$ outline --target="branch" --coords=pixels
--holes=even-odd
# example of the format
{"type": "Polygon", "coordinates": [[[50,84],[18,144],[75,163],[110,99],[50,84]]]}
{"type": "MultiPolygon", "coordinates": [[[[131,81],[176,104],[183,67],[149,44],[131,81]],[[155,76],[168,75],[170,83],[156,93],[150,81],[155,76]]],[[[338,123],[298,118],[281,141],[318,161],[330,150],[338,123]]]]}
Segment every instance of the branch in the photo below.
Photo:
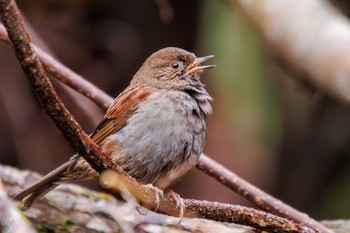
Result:
{"type": "Polygon", "coordinates": [[[2,14],[4,25],[15,50],[17,58],[18,59],[35,94],[41,106],[51,118],[64,135],[64,136],[78,153],[83,156],[90,165],[98,172],[100,172],[107,168],[115,168],[116,166],[110,158],[102,153],[100,149],[88,136],[72,116],[64,105],[61,99],[57,94],[47,76],[39,60],[33,50],[30,43],[30,37],[26,31],[15,2],[10,0],[0,0],[0,12],[2,14]]]}
{"type": "Polygon", "coordinates": [[[30,38],[26,31],[15,2],[14,0],[0,0],[0,13],[2,14],[4,25],[7,31],[16,53],[16,55],[37,98],[42,107],[54,122],[64,135],[64,136],[78,153],[84,157],[91,167],[100,173],[107,168],[112,169],[118,173],[119,175],[135,185],[138,184],[136,180],[127,175],[120,167],[115,164],[109,156],[103,153],[99,146],[94,143],[90,138],[82,129],[78,123],[69,112],[54,89],[43,68],[41,63],[32,49],[30,42],[30,38]]]}
{"type": "Polygon", "coordinates": [[[217,163],[210,158],[206,156],[202,156],[202,158],[198,164],[197,168],[214,178],[223,184],[236,192],[246,199],[252,202],[261,208],[276,215],[281,216],[302,224],[309,227],[317,232],[331,232],[318,222],[311,218],[307,215],[298,211],[290,206],[284,203],[259,189],[243,179],[239,177],[234,173],[229,170],[223,166],[217,163]]]}
{"type": "Polygon", "coordinates": [[[292,0],[268,0],[264,1],[256,0],[249,1],[243,0],[225,0],[246,17],[260,34],[264,40],[272,49],[285,63],[302,73],[304,77],[320,89],[327,92],[345,102],[350,103],[350,21],[331,5],[328,1],[310,0],[301,2],[292,0]]]}
{"type": "MultiPolygon", "coordinates": [[[[227,232],[244,233],[253,232],[253,230],[245,226],[233,224],[227,224],[195,218],[194,219],[184,218],[183,224],[179,225],[179,219],[174,217],[161,215],[154,213],[149,213],[146,215],[141,215],[137,210],[137,203],[132,200],[125,202],[105,193],[98,192],[73,184],[62,184],[44,197],[36,202],[29,210],[23,213],[26,217],[39,232],[91,232],[95,233],[126,232],[151,232],[167,232],[175,232],[179,233],[200,232],[227,232]]],[[[41,176],[34,172],[26,171],[22,171],[9,166],[0,165],[0,177],[4,182],[5,189],[10,196],[16,193],[28,184],[40,179],[41,176]]],[[[17,233],[33,233],[29,231],[22,231],[17,233]]],[[[9,233],[15,231],[0,231],[0,232],[9,233]]],[[[0,212],[0,214],[8,212],[0,212]]],[[[11,226],[14,226],[13,221],[11,226]]]]}
{"type": "MultiPolygon", "coordinates": [[[[261,211],[245,207],[214,202],[194,200],[182,199],[185,207],[184,217],[193,218],[204,218],[224,222],[235,223],[253,227],[262,230],[267,230],[270,232],[305,232],[306,229],[310,233],[314,231],[306,227],[292,222],[286,219],[261,211]]],[[[163,213],[172,216],[180,216],[180,211],[175,202],[169,196],[159,199],[160,203],[156,204],[157,192],[153,189],[139,184],[135,185],[125,181],[120,175],[110,170],[102,173],[100,179],[102,186],[117,193],[129,193],[140,203],[150,209],[153,209],[160,213],[163,213]]]]}
{"type": "MultiPolygon", "coordinates": [[[[56,60],[50,55],[40,48],[33,44],[32,43],[32,47],[37,55],[39,59],[42,63],[47,73],[48,73],[61,82],[72,88],[74,90],[78,92],[87,97],[97,104],[101,108],[106,110],[113,102],[113,98],[94,85],[87,81],[81,76],[62,64],[56,60]]],[[[9,45],[13,46],[12,42],[11,42],[3,25],[0,23],[0,40],[7,43],[9,45]]]]}

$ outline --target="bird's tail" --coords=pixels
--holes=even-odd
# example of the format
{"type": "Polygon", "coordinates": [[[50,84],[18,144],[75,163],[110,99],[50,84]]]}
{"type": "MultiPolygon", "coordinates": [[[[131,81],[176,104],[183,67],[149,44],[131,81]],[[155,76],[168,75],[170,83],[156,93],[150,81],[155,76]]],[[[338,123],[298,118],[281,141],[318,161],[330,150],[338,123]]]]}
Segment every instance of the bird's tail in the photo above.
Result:
{"type": "Polygon", "coordinates": [[[33,203],[35,200],[39,199],[52,190],[57,187],[60,183],[67,182],[71,181],[73,179],[65,179],[64,173],[72,166],[76,163],[76,159],[70,159],[69,161],[63,164],[57,168],[46,175],[38,181],[29,187],[25,189],[13,197],[14,200],[20,201],[24,209],[28,209],[33,203]]]}

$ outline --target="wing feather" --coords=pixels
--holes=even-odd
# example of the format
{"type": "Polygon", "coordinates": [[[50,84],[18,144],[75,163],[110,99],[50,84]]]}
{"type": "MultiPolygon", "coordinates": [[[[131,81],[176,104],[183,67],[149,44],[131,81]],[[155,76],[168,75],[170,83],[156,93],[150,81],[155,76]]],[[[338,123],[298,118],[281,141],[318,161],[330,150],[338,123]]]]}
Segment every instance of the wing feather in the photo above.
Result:
{"type": "Polygon", "coordinates": [[[103,119],[97,127],[91,137],[98,145],[108,136],[118,131],[127,124],[127,120],[129,116],[133,114],[143,102],[147,100],[148,96],[152,94],[154,91],[153,89],[144,87],[131,87],[133,88],[128,88],[117,97],[113,103],[108,109],[103,119]]]}

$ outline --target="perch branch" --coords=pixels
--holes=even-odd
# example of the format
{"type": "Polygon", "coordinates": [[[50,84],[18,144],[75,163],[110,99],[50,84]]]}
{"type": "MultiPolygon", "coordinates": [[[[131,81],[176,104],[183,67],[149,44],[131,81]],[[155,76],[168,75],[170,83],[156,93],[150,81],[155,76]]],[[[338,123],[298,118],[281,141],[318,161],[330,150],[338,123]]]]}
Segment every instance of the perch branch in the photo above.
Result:
{"type": "MultiPolygon", "coordinates": [[[[148,225],[153,223],[153,231],[157,231],[154,225],[171,226],[175,227],[176,232],[247,232],[251,232],[251,229],[246,228],[241,225],[226,224],[210,221],[204,221],[198,218],[184,218],[181,225],[179,225],[179,219],[174,217],[155,214],[140,215],[136,208],[138,205],[133,197],[126,203],[105,193],[101,193],[73,184],[62,184],[59,188],[55,189],[46,196],[35,203],[29,210],[24,213],[31,222],[42,232],[52,231],[63,232],[67,232],[67,218],[68,220],[69,229],[73,229],[77,232],[112,232],[130,232],[136,226],[143,226],[142,229],[146,229],[148,225]],[[198,225],[199,222],[204,224],[198,225]],[[221,227],[225,226],[226,230],[221,227]]],[[[9,195],[16,193],[27,184],[39,179],[40,175],[29,171],[22,171],[12,167],[0,165],[0,177],[4,182],[5,189],[9,195]]],[[[245,222],[255,222],[259,220],[259,211],[247,209],[243,207],[231,206],[225,206],[232,209],[235,213],[224,216],[218,216],[215,212],[220,206],[215,207],[216,203],[198,202],[193,204],[188,201],[190,206],[194,208],[200,207],[197,214],[202,218],[207,214],[212,213],[207,208],[214,209],[214,213],[222,222],[228,217],[230,222],[234,221],[245,222]]],[[[259,221],[260,229],[266,229],[270,228],[277,232],[279,225],[277,218],[265,213],[260,213],[269,220],[265,224],[259,221]]],[[[284,220],[279,223],[287,223],[287,229],[283,232],[293,232],[294,227],[284,220]]],[[[187,214],[191,214],[192,210],[188,210],[187,214]]],[[[112,172],[108,171],[104,176],[112,172]]],[[[168,232],[166,228],[162,232],[168,232]]],[[[147,193],[148,196],[153,193],[147,193]]],[[[221,208],[225,208],[222,204],[221,208]]]]}
{"type": "MultiPolygon", "coordinates": [[[[214,202],[194,200],[182,199],[183,202],[186,208],[184,213],[184,217],[195,218],[202,218],[225,222],[236,223],[256,228],[260,230],[267,230],[271,232],[305,232],[307,229],[310,233],[315,231],[313,231],[304,226],[296,224],[286,219],[261,211],[250,208],[214,202]]],[[[156,209],[157,212],[166,214],[172,216],[179,216],[180,211],[176,204],[171,197],[166,196],[160,200],[159,206],[158,207],[155,201],[157,194],[155,190],[137,183],[135,184],[128,182],[113,171],[109,170],[102,173],[100,180],[103,187],[118,193],[129,193],[140,203],[150,209],[156,209]]]]}

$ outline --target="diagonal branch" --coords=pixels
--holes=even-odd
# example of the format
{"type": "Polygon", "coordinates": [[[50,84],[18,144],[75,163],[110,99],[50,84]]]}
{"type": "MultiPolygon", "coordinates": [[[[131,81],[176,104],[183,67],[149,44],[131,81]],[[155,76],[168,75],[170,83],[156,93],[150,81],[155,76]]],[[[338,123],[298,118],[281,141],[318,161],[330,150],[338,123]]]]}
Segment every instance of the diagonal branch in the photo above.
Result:
{"type": "Polygon", "coordinates": [[[275,198],[241,178],[234,173],[223,166],[217,163],[209,157],[202,155],[199,164],[198,162],[197,168],[204,172],[208,175],[214,178],[223,184],[236,192],[246,199],[252,202],[261,208],[276,215],[285,217],[294,221],[302,224],[316,230],[318,232],[328,232],[330,231],[318,222],[311,218],[307,215],[301,212],[275,198]]]}
{"type": "Polygon", "coordinates": [[[72,116],[64,105],[61,99],[57,94],[47,76],[38,58],[34,52],[30,43],[30,38],[25,29],[16,5],[14,1],[6,0],[2,0],[0,3],[0,13],[2,13],[3,21],[16,53],[16,55],[37,98],[42,107],[47,113],[62,132],[66,138],[77,152],[83,156],[96,171],[100,172],[107,168],[114,168],[115,166],[111,159],[109,157],[102,154],[98,146],[90,140],[89,136],[82,130],[80,126],[72,116]]]}
{"type": "MultiPolygon", "coordinates": [[[[94,85],[87,81],[81,76],[62,64],[56,60],[50,55],[40,48],[34,44],[31,44],[33,49],[42,63],[47,73],[51,75],[74,90],[78,92],[87,97],[97,104],[101,108],[106,110],[113,102],[113,98],[94,85]]],[[[9,45],[13,46],[12,42],[11,42],[3,25],[0,23],[0,40],[7,43],[9,45]]]]}

